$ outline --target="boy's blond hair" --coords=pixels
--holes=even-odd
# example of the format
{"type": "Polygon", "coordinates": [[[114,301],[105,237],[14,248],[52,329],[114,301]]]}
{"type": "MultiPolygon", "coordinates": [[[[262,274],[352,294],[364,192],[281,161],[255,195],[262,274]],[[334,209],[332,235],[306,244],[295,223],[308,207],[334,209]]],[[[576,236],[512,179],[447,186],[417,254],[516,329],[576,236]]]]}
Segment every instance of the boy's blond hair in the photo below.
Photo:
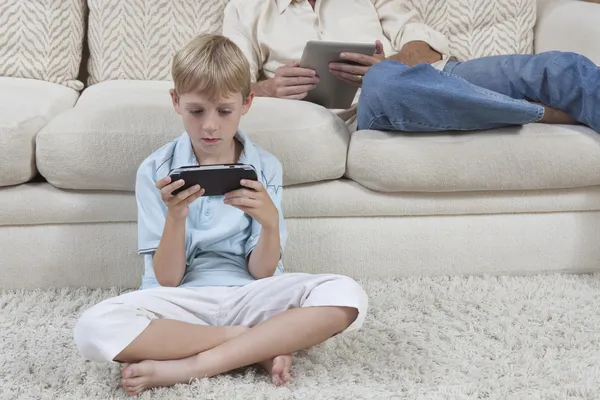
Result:
{"type": "Polygon", "coordinates": [[[172,74],[175,94],[180,95],[190,92],[199,92],[211,98],[219,98],[238,93],[242,94],[243,98],[247,98],[251,90],[251,78],[249,62],[238,46],[229,39],[223,36],[214,34],[203,34],[194,38],[176,53],[172,62],[172,74]]]}

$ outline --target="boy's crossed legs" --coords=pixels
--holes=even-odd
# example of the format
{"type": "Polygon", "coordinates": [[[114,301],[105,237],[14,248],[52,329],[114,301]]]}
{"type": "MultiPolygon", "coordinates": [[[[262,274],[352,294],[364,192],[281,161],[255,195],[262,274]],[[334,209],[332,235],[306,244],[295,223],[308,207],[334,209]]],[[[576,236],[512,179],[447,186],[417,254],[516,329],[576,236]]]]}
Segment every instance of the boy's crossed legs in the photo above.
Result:
{"type": "Polygon", "coordinates": [[[256,281],[241,287],[162,288],[141,290],[104,301],[84,313],[75,328],[75,341],[82,354],[92,360],[134,363],[123,369],[123,386],[131,394],[136,394],[148,388],[189,382],[193,378],[209,377],[238,368],[258,363],[270,373],[275,384],[281,384],[290,379],[291,353],[319,344],[335,334],[360,328],[364,320],[368,302],[366,294],[356,282],[344,276],[334,275],[287,274],[256,281]]]}

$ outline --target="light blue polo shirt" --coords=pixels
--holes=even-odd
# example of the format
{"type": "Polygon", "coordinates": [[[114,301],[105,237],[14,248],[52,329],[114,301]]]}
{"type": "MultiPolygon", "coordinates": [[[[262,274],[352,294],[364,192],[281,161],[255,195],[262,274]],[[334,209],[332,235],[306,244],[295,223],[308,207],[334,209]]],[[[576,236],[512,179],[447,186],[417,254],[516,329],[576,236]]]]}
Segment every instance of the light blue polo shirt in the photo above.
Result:
{"type": "MultiPolygon", "coordinates": [[[[261,230],[261,225],[247,214],[234,207],[223,203],[223,196],[211,197],[202,196],[191,204],[186,223],[186,271],[180,286],[241,286],[255,280],[247,269],[247,257],[257,244],[261,230]]],[[[156,151],[143,161],[137,172],[135,192],[138,210],[138,253],[144,256],[144,270],[141,289],[160,286],[156,279],[153,267],[152,254],[159,245],[165,221],[167,209],[155,185],[158,180],[168,175],[171,170],[178,167],[198,164],[188,135],[185,131],[181,136],[156,151]]],[[[238,130],[236,137],[243,145],[243,151],[238,162],[253,165],[260,180],[267,190],[279,212],[281,253],[283,255],[287,234],[281,206],[282,202],[282,165],[276,157],[251,142],[247,135],[238,130]]],[[[274,275],[284,272],[281,257],[274,275]]]]}

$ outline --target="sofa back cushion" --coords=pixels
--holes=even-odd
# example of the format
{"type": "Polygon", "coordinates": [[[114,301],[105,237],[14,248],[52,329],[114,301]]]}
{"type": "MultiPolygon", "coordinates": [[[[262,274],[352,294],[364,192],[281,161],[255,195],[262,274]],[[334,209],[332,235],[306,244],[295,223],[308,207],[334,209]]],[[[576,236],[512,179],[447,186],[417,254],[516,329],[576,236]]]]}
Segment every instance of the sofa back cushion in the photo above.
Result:
{"type": "Polygon", "coordinates": [[[502,54],[533,54],[534,29],[536,21],[536,0],[405,0],[406,8],[415,9],[428,25],[449,37],[451,53],[460,60],[467,60],[479,57],[502,54]]]}
{"type": "MultiPolygon", "coordinates": [[[[175,1],[155,0],[88,0],[89,14],[89,37],[88,84],[117,79],[148,80],[170,80],[170,69],[172,57],[175,51],[196,35],[202,33],[216,33],[221,31],[223,9],[229,0],[179,0],[175,1]]],[[[445,34],[449,39],[452,53],[461,60],[491,55],[512,53],[531,54],[533,50],[533,30],[536,20],[536,0],[404,0],[407,8],[416,10],[427,24],[445,34]]]]}
{"type": "Polygon", "coordinates": [[[0,76],[41,80],[61,84],[76,90],[83,89],[83,83],[77,80],[81,63],[85,24],[85,0],[0,0],[0,76]]]}
{"type": "Polygon", "coordinates": [[[170,80],[171,64],[173,54],[188,41],[200,33],[215,33],[221,31],[223,10],[227,0],[107,0],[88,0],[89,12],[89,28],[88,32],[90,56],[88,64],[88,84],[94,84],[103,81],[121,79],[144,80],[170,80]]]}

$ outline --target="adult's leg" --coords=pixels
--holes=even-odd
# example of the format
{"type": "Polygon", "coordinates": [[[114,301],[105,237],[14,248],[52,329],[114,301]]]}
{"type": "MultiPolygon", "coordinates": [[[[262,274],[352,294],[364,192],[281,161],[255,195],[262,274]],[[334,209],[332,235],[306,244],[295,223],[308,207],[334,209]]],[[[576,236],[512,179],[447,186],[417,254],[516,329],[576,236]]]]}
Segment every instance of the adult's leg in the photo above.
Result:
{"type": "Polygon", "coordinates": [[[364,78],[357,113],[358,129],[395,130],[413,132],[433,132],[453,130],[463,131],[488,129],[511,125],[520,125],[539,121],[545,112],[543,106],[514,98],[473,84],[464,79],[446,72],[440,71],[425,63],[410,67],[396,61],[386,60],[371,66],[364,78]]]}
{"type": "Polygon", "coordinates": [[[584,56],[575,53],[554,51],[531,55],[505,55],[485,57],[463,62],[449,62],[444,70],[449,73],[462,78],[478,86],[515,98],[541,103],[564,112],[573,119],[589,126],[600,133],[600,68],[584,56]]]}
{"type": "Polygon", "coordinates": [[[209,377],[238,368],[254,364],[316,345],[341,332],[358,329],[364,321],[367,305],[367,296],[359,285],[349,278],[335,275],[289,274],[255,281],[246,287],[240,288],[229,304],[224,304],[224,309],[229,311],[220,323],[227,325],[248,325],[251,329],[218,346],[192,357],[182,360],[158,362],[147,361],[129,366],[126,372],[129,384],[140,392],[150,387],[171,385],[188,381],[193,378],[209,377]]]}
{"type": "Polygon", "coordinates": [[[185,358],[214,347],[242,333],[246,328],[238,327],[206,326],[215,325],[218,308],[214,298],[218,295],[217,288],[158,288],[137,291],[106,300],[85,311],[76,324],[74,331],[75,342],[82,355],[90,360],[110,362],[137,362],[143,360],[169,360],[185,358]]]}

